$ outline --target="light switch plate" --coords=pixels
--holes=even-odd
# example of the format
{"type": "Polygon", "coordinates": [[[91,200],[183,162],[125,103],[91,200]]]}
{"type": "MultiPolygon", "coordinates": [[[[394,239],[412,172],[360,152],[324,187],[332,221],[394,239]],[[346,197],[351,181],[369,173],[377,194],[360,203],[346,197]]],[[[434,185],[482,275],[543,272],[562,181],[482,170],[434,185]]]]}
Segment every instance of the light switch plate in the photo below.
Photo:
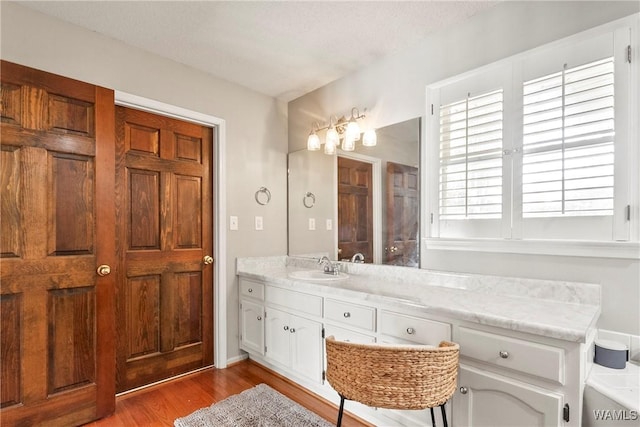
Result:
{"type": "Polygon", "coordinates": [[[230,216],[229,221],[229,226],[230,230],[238,230],[238,217],[236,216],[230,216]]]}
{"type": "Polygon", "coordinates": [[[311,230],[312,231],[316,229],[316,225],[315,218],[309,218],[309,224],[308,222],[309,230],[311,230]]]}
{"type": "Polygon", "coordinates": [[[326,219],[326,230],[328,231],[332,230],[332,219],[326,219]]]}
{"type": "Polygon", "coordinates": [[[263,230],[263,217],[261,216],[255,216],[255,230],[263,230]]]}

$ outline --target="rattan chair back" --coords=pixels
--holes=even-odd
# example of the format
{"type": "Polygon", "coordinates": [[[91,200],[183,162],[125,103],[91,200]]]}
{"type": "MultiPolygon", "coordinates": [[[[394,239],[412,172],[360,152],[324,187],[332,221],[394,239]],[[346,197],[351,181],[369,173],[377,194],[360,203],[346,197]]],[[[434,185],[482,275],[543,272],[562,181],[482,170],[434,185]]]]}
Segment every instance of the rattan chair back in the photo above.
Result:
{"type": "Polygon", "coordinates": [[[459,357],[459,345],[451,342],[442,341],[438,347],[415,345],[362,344],[338,341],[332,336],[326,338],[327,365],[326,376],[332,387],[342,396],[348,400],[354,400],[373,407],[400,409],[420,409],[431,408],[442,405],[452,396],[456,388],[459,357]]]}

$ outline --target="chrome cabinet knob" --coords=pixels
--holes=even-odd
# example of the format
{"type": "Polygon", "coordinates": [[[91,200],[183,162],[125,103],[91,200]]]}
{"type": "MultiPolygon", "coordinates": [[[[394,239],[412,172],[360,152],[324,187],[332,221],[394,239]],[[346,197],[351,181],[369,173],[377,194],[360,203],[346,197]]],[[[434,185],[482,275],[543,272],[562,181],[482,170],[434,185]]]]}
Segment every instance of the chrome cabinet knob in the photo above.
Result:
{"type": "Polygon", "coordinates": [[[507,359],[509,357],[509,353],[508,352],[503,350],[499,352],[499,356],[504,359],[507,359]]]}
{"type": "Polygon", "coordinates": [[[98,275],[102,277],[109,275],[111,272],[110,266],[105,264],[98,266],[97,270],[96,270],[98,275]]]}
{"type": "Polygon", "coordinates": [[[290,332],[289,330],[290,333],[295,333],[295,328],[290,328],[290,332]]]}
{"type": "Polygon", "coordinates": [[[285,325],[283,328],[285,331],[289,330],[289,327],[285,325]]]}
{"type": "Polygon", "coordinates": [[[253,289],[252,288],[248,288],[248,292],[251,293],[253,292],[253,289]]]}
{"type": "Polygon", "coordinates": [[[211,256],[207,255],[203,257],[203,262],[205,265],[209,265],[213,263],[213,258],[211,256]]]}
{"type": "Polygon", "coordinates": [[[351,316],[350,312],[344,312],[343,315],[346,318],[350,318],[351,316]]]}
{"type": "Polygon", "coordinates": [[[463,386],[459,388],[460,393],[463,394],[467,394],[468,392],[468,388],[463,386]]]}
{"type": "Polygon", "coordinates": [[[262,316],[257,316],[257,320],[260,321],[262,320],[262,316]]]}
{"type": "Polygon", "coordinates": [[[406,329],[407,334],[413,335],[414,333],[415,335],[415,329],[411,327],[410,327],[406,329]]]}

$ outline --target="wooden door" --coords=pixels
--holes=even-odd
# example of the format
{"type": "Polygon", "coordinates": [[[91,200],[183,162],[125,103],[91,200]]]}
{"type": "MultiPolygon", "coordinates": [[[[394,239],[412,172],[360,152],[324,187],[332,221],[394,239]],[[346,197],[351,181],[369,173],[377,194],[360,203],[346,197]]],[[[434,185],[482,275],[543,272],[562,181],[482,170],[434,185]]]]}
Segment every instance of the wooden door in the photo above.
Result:
{"type": "Polygon", "coordinates": [[[386,194],[386,241],[384,253],[384,264],[419,267],[419,177],[418,168],[391,162],[387,162],[386,194]]]}
{"type": "Polygon", "coordinates": [[[1,164],[1,279],[0,314],[1,417],[3,425],[77,425],[112,413],[115,409],[114,301],[114,274],[101,277],[96,274],[99,263],[115,267],[113,194],[114,172],[114,98],[113,91],[2,61],[1,66],[2,93],[1,164]]]}
{"type": "Polygon", "coordinates": [[[116,107],[117,162],[116,167],[116,203],[118,270],[116,307],[117,319],[117,391],[123,391],[213,364],[213,260],[203,261],[212,255],[212,152],[213,130],[203,126],[122,107],[116,107]]]}
{"type": "Polygon", "coordinates": [[[366,262],[371,263],[373,259],[372,178],[372,164],[342,157],[338,157],[338,247],[339,259],[351,258],[354,254],[359,252],[363,254],[366,262]]]}

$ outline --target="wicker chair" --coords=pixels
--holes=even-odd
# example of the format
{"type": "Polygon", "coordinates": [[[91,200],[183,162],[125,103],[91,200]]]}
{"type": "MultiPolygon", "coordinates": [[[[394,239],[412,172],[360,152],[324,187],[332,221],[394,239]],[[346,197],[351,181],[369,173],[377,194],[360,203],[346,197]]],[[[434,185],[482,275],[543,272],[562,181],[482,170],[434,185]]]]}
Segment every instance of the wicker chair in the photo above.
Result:
{"type": "Polygon", "coordinates": [[[326,339],[327,366],[326,375],[328,381],[341,397],[337,426],[341,425],[345,400],[353,400],[373,407],[399,409],[423,409],[430,408],[432,423],[435,427],[434,407],[440,406],[444,425],[448,427],[444,405],[451,398],[456,388],[459,354],[459,344],[443,341],[439,346],[364,344],[336,341],[332,335],[326,339]]]}

